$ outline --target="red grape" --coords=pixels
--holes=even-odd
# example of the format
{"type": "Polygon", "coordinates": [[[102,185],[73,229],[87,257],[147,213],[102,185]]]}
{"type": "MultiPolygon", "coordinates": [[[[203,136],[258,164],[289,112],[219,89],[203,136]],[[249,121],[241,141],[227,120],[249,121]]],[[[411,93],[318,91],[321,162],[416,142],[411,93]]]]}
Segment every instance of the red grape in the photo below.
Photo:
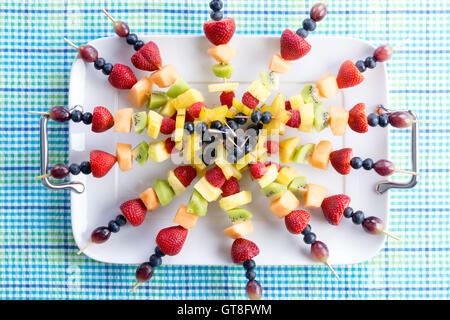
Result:
{"type": "Polygon", "coordinates": [[[251,280],[247,283],[246,288],[246,292],[249,299],[253,300],[257,300],[261,299],[262,295],[262,288],[258,281],[254,280],[251,280]]]}
{"type": "Polygon", "coordinates": [[[399,128],[404,128],[408,127],[412,125],[412,117],[409,113],[405,112],[399,112],[401,111],[397,112],[394,112],[389,114],[389,123],[393,126],[399,128]]]}
{"type": "Polygon", "coordinates": [[[322,262],[326,262],[329,256],[329,252],[328,248],[325,243],[324,243],[320,241],[315,241],[311,246],[311,254],[313,258],[317,261],[322,262]]]}
{"type": "Polygon", "coordinates": [[[326,5],[322,3],[317,3],[311,8],[310,15],[311,19],[312,19],[317,22],[322,20],[325,18],[327,11],[326,5]]]}
{"type": "Polygon", "coordinates": [[[129,27],[125,22],[121,21],[115,21],[113,25],[114,32],[119,36],[122,37],[126,37],[128,36],[130,32],[129,27]]]}
{"type": "Polygon", "coordinates": [[[104,242],[108,240],[110,236],[111,232],[110,231],[107,227],[98,227],[92,232],[91,237],[91,241],[99,244],[104,242]]]}
{"type": "Polygon", "coordinates": [[[393,53],[393,49],[392,46],[388,45],[384,45],[379,47],[374,51],[374,56],[373,54],[374,59],[378,62],[382,62],[386,61],[390,59],[393,53]]]}
{"type": "Polygon", "coordinates": [[[62,106],[56,106],[52,108],[51,108],[49,112],[49,115],[52,120],[59,122],[65,122],[70,120],[71,118],[70,112],[64,107],[62,106]]]}
{"type": "Polygon", "coordinates": [[[96,49],[92,46],[90,45],[80,45],[78,48],[78,50],[83,60],[84,60],[87,62],[94,62],[96,61],[98,57],[98,53],[96,49]]]}
{"type": "Polygon", "coordinates": [[[153,268],[149,262],[144,262],[146,263],[142,263],[136,270],[136,278],[138,281],[139,282],[145,282],[149,280],[152,276],[154,271],[153,268]]]}
{"type": "Polygon", "coordinates": [[[52,167],[51,172],[52,177],[56,178],[57,179],[62,179],[66,177],[70,172],[70,170],[68,166],[64,164],[56,164],[56,165],[52,167]]]}
{"type": "Polygon", "coordinates": [[[395,169],[393,164],[391,161],[387,160],[380,160],[376,162],[375,162],[372,168],[381,176],[387,176],[392,175],[395,169]]]}
{"type": "Polygon", "coordinates": [[[372,216],[365,219],[364,220],[362,224],[363,229],[367,232],[373,234],[377,234],[381,233],[384,229],[384,225],[383,220],[377,217],[372,216]]]}

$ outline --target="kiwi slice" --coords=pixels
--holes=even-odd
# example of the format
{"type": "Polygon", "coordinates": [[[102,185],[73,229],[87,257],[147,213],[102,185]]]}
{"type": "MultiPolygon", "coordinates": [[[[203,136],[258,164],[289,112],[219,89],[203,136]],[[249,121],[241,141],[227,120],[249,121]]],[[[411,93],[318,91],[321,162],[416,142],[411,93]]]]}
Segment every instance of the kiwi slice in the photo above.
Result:
{"type": "Polygon", "coordinates": [[[164,92],[160,91],[155,91],[153,92],[152,92],[148,101],[147,100],[146,108],[151,110],[156,109],[162,106],[167,103],[168,99],[169,99],[164,92]]]}
{"type": "Polygon", "coordinates": [[[234,69],[234,68],[233,64],[216,64],[211,67],[213,72],[216,77],[230,79],[233,73],[234,69]]]}
{"type": "Polygon", "coordinates": [[[236,223],[245,221],[251,218],[252,217],[252,213],[249,211],[245,209],[241,208],[233,208],[235,209],[228,210],[227,213],[232,223],[236,223]]]}
{"type": "Polygon", "coordinates": [[[167,96],[171,98],[175,98],[185,92],[191,88],[189,86],[183,79],[179,78],[175,81],[175,82],[169,89],[166,94],[167,94],[167,96]]]}
{"type": "Polygon", "coordinates": [[[270,201],[276,200],[278,198],[285,192],[287,191],[287,187],[285,185],[275,182],[270,183],[270,184],[263,188],[261,188],[261,192],[267,197],[268,197],[270,201]]]}
{"type": "Polygon", "coordinates": [[[199,216],[205,216],[207,211],[208,206],[208,202],[207,201],[198,191],[194,189],[190,201],[188,205],[188,212],[192,213],[199,216]]]}
{"type": "Polygon", "coordinates": [[[165,206],[171,202],[175,194],[173,190],[167,181],[163,179],[156,179],[154,182],[153,186],[154,188],[161,206],[165,206]]]}
{"type": "Polygon", "coordinates": [[[141,166],[145,164],[148,158],[149,145],[144,141],[143,141],[131,151],[134,158],[141,166]]]}
{"type": "Polygon", "coordinates": [[[303,200],[305,194],[307,189],[307,182],[306,177],[302,176],[301,177],[297,177],[292,180],[288,187],[289,190],[297,197],[302,200],[303,200]]]}
{"type": "Polygon", "coordinates": [[[322,104],[319,104],[314,106],[314,126],[317,132],[319,132],[326,128],[329,124],[329,113],[322,104]]]}
{"type": "Polygon", "coordinates": [[[303,89],[301,93],[303,99],[305,103],[312,103],[315,105],[319,104],[321,103],[319,94],[318,89],[313,86],[309,84],[303,88],[303,89]]]}
{"type": "Polygon", "coordinates": [[[133,114],[133,122],[135,130],[135,132],[139,134],[142,133],[147,126],[147,114],[145,111],[141,111],[133,114]]]}
{"type": "Polygon", "coordinates": [[[311,162],[311,157],[315,147],[315,143],[307,143],[309,144],[302,145],[296,152],[293,157],[293,162],[304,164],[310,164],[311,162]]]}
{"type": "Polygon", "coordinates": [[[273,91],[278,90],[279,88],[279,78],[277,74],[273,72],[262,71],[261,73],[260,71],[260,78],[263,84],[268,88],[273,91]]]}

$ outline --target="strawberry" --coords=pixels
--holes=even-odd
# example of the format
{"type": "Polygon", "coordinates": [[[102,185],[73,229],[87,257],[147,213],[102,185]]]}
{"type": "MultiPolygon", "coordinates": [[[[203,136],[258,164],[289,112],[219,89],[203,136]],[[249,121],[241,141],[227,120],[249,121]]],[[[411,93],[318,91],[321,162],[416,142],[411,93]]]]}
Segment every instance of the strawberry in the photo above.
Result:
{"type": "Polygon", "coordinates": [[[162,62],[158,46],[153,42],[151,41],[146,44],[140,49],[131,57],[131,61],[134,66],[138,69],[148,71],[153,71],[157,70],[162,66],[162,62]]]}
{"type": "Polygon", "coordinates": [[[291,117],[286,124],[286,125],[291,127],[293,128],[297,128],[299,127],[301,122],[300,113],[298,110],[294,110],[290,109],[291,117]]]}
{"type": "Polygon", "coordinates": [[[266,142],[266,145],[267,151],[269,154],[273,154],[278,152],[279,148],[279,144],[275,141],[272,141],[270,140],[266,142]]]}
{"type": "Polygon", "coordinates": [[[203,27],[205,35],[209,41],[215,45],[227,44],[232,37],[235,31],[236,25],[235,27],[235,22],[233,18],[226,18],[219,21],[207,21],[203,27]]]}
{"type": "Polygon", "coordinates": [[[145,205],[142,201],[142,200],[138,198],[136,199],[130,200],[123,203],[120,207],[120,209],[122,213],[130,223],[133,226],[139,226],[144,220],[146,215],[147,209],[145,205]]]}
{"type": "Polygon", "coordinates": [[[289,110],[288,111],[292,109],[290,101],[286,100],[288,101],[285,101],[285,110],[289,110]]]}
{"type": "Polygon", "coordinates": [[[165,141],[165,145],[166,151],[170,154],[180,151],[175,148],[174,149],[175,145],[174,139],[173,141],[171,137],[168,137],[165,141]]]}
{"type": "Polygon", "coordinates": [[[172,134],[175,129],[175,125],[176,123],[173,119],[167,118],[163,118],[160,129],[160,133],[167,135],[172,134]]]}
{"type": "Polygon", "coordinates": [[[249,240],[243,238],[239,238],[234,241],[232,245],[231,252],[232,260],[236,263],[240,263],[253,258],[257,256],[259,253],[259,249],[257,245],[253,242],[249,240]]]}
{"type": "Polygon", "coordinates": [[[221,186],[222,192],[222,197],[226,197],[240,192],[240,187],[238,181],[235,177],[230,177],[230,179],[226,180],[222,187],[221,186]]]}
{"type": "Polygon", "coordinates": [[[189,165],[183,165],[185,166],[180,166],[175,169],[174,172],[175,175],[182,184],[186,187],[188,187],[194,178],[196,177],[197,173],[195,169],[189,165]]]}
{"type": "Polygon", "coordinates": [[[286,28],[282,34],[280,41],[280,49],[282,58],[286,60],[296,60],[306,55],[311,49],[311,45],[303,38],[298,35],[292,31],[286,28]]]}
{"type": "Polygon", "coordinates": [[[113,166],[117,160],[115,156],[100,150],[94,150],[90,152],[90,158],[89,162],[91,167],[92,175],[97,178],[100,178],[106,175],[113,166]]]}
{"type": "Polygon", "coordinates": [[[324,215],[326,219],[330,224],[338,226],[343,216],[344,209],[347,208],[351,200],[347,195],[341,194],[340,195],[336,195],[325,198],[322,202],[321,207],[324,215]]]}
{"type": "Polygon", "coordinates": [[[335,170],[339,173],[343,175],[346,175],[350,173],[351,168],[350,161],[352,157],[353,153],[351,148],[342,148],[344,149],[337,150],[330,153],[330,161],[335,170]]]}
{"type": "Polygon", "coordinates": [[[220,101],[222,105],[227,105],[229,109],[230,108],[232,107],[232,103],[233,99],[235,96],[234,92],[230,91],[231,92],[225,92],[225,91],[221,93],[220,97],[220,101]]]}
{"type": "Polygon", "coordinates": [[[175,226],[166,228],[160,230],[156,238],[156,242],[160,250],[165,254],[171,256],[178,254],[181,250],[188,234],[188,230],[180,226],[175,226]]]}
{"type": "Polygon", "coordinates": [[[137,80],[132,70],[127,66],[120,64],[115,64],[108,78],[108,80],[112,86],[118,89],[131,89],[137,81],[137,80]]]}
{"type": "Polygon", "coordinates": [[[205,174],[205,179],[212,185],[217,188],[221,188],[225,182],[227,180],[226,179],[220,167],[215,166],[215,167],[208,169],[205,174]]]}
{"type": "Polygon", "coordinates": [[[242,103],[251,109],[253,109],[259,104],[259,100],[257,99],[247,91],[248,92],[245,92],[242,98],[242,103]]]}
{"type": "Polygon", "coordinates": [[[276,165],[278,171],[282,170],[281,169],[281,168],[280,164],[275,162],[270,161],[266,161],[268,162],[265,162],[265,166],[268,167],[272,164],[276,165]]]}
{"type": "Polygon", "coordinates": [[[338,87],[341,89],[355,86],[361,83],[364,79],[364,77],[353,62],[349,60],[346,60],[341,66],[338,73],[337,80],[338,87]]]}
{"type": "Polygon", "coordinates": [[[91,130],[94,132],[98,133],[106,131],[112,127],[113,127],[114,123],[114,119],[112,115],[107,108],[100,106],[96,106],[93,111],[92,124],[91,130]]]}
{"type": "Polygon", "coordinates": [[[267,167],[264,164],[260,162],[255,162],[257,163],[252,163],[250,166],[250,172],[252,176],[256,179],[258,179],[262,177],[266,172],[267,171],[267,167]]]}
{"type": "Polygon", "coordinates": [[[186,112],[185,117],[185,122],[194,122],[195,120],[195,118],[188,112],[186,112]]]}
{"type": "Polygon", "coordinates": [[[291,212],[286,216],[285,217],[285,223],[287,230],[291,233],[296,234],[300,234],[305,228],[309,222],[310,218],[310,217],[309,213],[303,210],[296,210],[291,212]]]}
{"type": "Polygon", "coordinates": [[[189,107],[187,111],[189,111],[186,113],[190,114],[193,118],[198,118],[203,108],[206,108],[206,106],[204,103],[200,102],[196,102],[189,107]]]}
{"type": "Polygon", "coordinates": [[[364,133],[368,131],[368,123],[366,113],[365,105],[364,103],[360,103],[356,105],[349,111],[349,115],[348,124],[353,131],[360,133],[364,133]]]}

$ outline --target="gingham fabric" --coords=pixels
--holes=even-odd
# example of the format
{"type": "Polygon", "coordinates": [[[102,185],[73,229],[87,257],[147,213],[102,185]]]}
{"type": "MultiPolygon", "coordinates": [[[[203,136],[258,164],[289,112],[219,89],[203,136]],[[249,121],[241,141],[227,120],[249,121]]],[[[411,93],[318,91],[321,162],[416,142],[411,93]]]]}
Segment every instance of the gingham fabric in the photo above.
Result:
{"type": "MultiPolygon", "coordinates": [[[[106,265],[75,254],[76,248],[71,232],[69,192],[49,192],[33,177],[39,174],[39,117],[26,114],[27,110],[45,110],[50,106],[67,104],[70,66],[76,52],[61,40],[64,36],[80,44],[99,37],[112,35],[111,24],[99,11],[102,6],[129,24],[137,34],[202,34],[202,23],[209,17],[208,1],[78,1],[11,1],[1,0],[1,33],[0,192],[0,298],[8,299],[201,299],[246,298],[244,290],[245,280],[242,267],[163,266],[155,273],[150,285],[144,285],[132,295],[127,292],[134,281],[135,266],[106,265]]],[[[390,192],[390,231],[403,239],[400,243],[390,240],[377,256],[365,263],[335,267],[342,279],[338,283],[324,267],[257,267],[258,279],[263,284],[265,299],[373,299],[450,298],[450,287],[449,146],[450,133],[449,92],[450,80],[449,69],[450,5],[449,1],[417,0],[399,1],[331,0],[327,19],[320,23],[314,35],[330,35],[349,36],[365,39],[376,45],[387,43],[396,44],[408,39],[388,63],[391,102],[394,107],[414,109],[422,120],[438,120],[440,124],[421,124],[420,183],[412,190],[390,192]]],[[[225,2],[225,14],[236,19],[238,34],[280,34],[286,27],[296,30],[314,2],[287,0],[238,0],[225,2]]],[[[68,126],[51,122],[50,127],[50,164],[67,161],[68,126]]],[[[392,152],[391,158],[401,169],[409,166],[409,130],[392,130],[390,144],[392,152]]]]}

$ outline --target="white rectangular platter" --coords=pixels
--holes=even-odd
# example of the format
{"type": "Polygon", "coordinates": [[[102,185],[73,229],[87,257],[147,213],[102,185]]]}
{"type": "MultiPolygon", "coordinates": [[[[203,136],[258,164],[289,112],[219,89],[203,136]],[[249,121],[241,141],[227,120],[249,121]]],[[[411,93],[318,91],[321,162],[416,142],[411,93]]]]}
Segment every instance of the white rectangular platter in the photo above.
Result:
{"type": "MultiPolygon", "coordinates": [[[[86,191],[82,194],[72,193],[71,200],[72,225],[74,238],[79,247],[83,247],[90,239],[90,234],[94,228],[105,225],[120,213],[119,207],[122,202],[135,198],[144,190],[151,186],[154,179],[167,177],[167,171],[176,167],[169,161],[157,164],[149,162],[141,167],[136,162],[133,171],[121,172],[117,165],[102,179],[81,175],[71,178],[85,183],[86,191]]],[[[270,212],[268,200],[260,193],[256,183],[252,183],[247,171],[241,181],[241,189],[252,190],[253,202],[245,207],[253,212],[254,233],[246,237],[259,245],[260,253],[256,260],[259,265],[308,265],[316,263],[310,258],[309,246],[303,243],[301,236],[295,236],[287,232],[283,220],[278,219],[270,212]]],[[[155,237],[160,229],[173,225],[172,220],[180,204],[188,204],[194,181],[190,187],[168,205],[148,214],[143,224],[138,227],[125,226],[104,244],[90,246],[85,252],[90,258],[107,263],[137,264],[148,260],[155,247],[155,237]]],[[[372,55],[374,48],[366,42],[350,38],[319,38],[309,37],[312,48],[308,56],[293,62],[290,72],[281,76],[280,92],[287,97],[299,93],[305,84],[312,83],[326,72],[336,75],[342,62],[348,59],[354,61],[372,55]]],[[[193,87],[200,89],[204,94],[208,106],[219,103],[219,94],[207,94],[207,84],[218,81],[210,70],[215,61],[205,53],[211,45],[203,36],[153,36],[143,37],[144,41],[152,40],[158,44],[164,64],[172,63],[176,66],[181,77],[193,87]]],[[[190,231],[183,249],[177,256],[163,258],[165,264],[200,265],[228,265],[233,263],[230,256],[230,250],[233,240],[225,236],[221,231],[229,225],[229,219],[216,203],[211,203],[206,216],[199,219],[195,228],[190,231]]],[[[351,206],[364,211],[367,216],[374,215],[388,221],[388,196],[375,193],[375,185],[381,178],[374,173],[363,170],[353,170],[349,176],[341,176],[331,166],[326,172],[309,166],[293,164],[310,182],[327,186],[330,195],[344,193],[352,197],[351,206]]],[[[326,243],[330,250],[329,263],[334,264],[347,264],[365,261],[375,255],[384,243],[384,236],[368,234],[345,217],[339,227],[328,225],[319,210],[311,213],[311,225],[318,238],[326,243]]],[[[131,106],[126,97],[127,92],[114,89],[103,74],[77,57],[72,68],[70,83],[69,106],[82,105],[85,111],[92,111],[95,106],[106,106],[113,114],[116,109],[131,106]]],[[[232,62],[236,67],[231,81],[241,82],[236,96],[241,97],[249,83],[259,77],[259,72],[266,70],[272,54],[279,51],[279,37],[255,36],[235,36],[229,44],[240,52],[232,62]]],[[[286,138],[295,135],[301,135],[301,144],[327,139],[332,141],[334,150],[352,146],[354,154],[363,158],[388,159],[388,129],[372,128],[365,134],[357,134],[348,129],[345,137],[333,137],[329,129],[316,133],[303,133],[288,127],[286,138]]],[[[139,135],[133,132],[129,134],[115,133],[111,130],[101,134],[92,133],[89,126],[70,122],[70,161],[77,163],[88,159],[90,150],[98,149],[114,154],[116,142],[130,143],[134,146],[143,140],[150,141],[145,132],[139,135]]],[[[357,87],[344,90],[328,101],[324,101],[326,106],[332,105],[344,106],[349,109],[359,102],[365,102],[369,113],[379,104],[387,104],[387,85],[385,64],[379,64],[376,68],[365,73],[366,80],[357,87]]],[[[135,50],[120,37],[96,39],[91,43],[108,62],[125,64],[131,66],[130,58],[135,50]]],[[[138,79],[148,74],[133,68],[138,79]]],[[[274,92],[268,101],[276,97],[274,92]]]]}

